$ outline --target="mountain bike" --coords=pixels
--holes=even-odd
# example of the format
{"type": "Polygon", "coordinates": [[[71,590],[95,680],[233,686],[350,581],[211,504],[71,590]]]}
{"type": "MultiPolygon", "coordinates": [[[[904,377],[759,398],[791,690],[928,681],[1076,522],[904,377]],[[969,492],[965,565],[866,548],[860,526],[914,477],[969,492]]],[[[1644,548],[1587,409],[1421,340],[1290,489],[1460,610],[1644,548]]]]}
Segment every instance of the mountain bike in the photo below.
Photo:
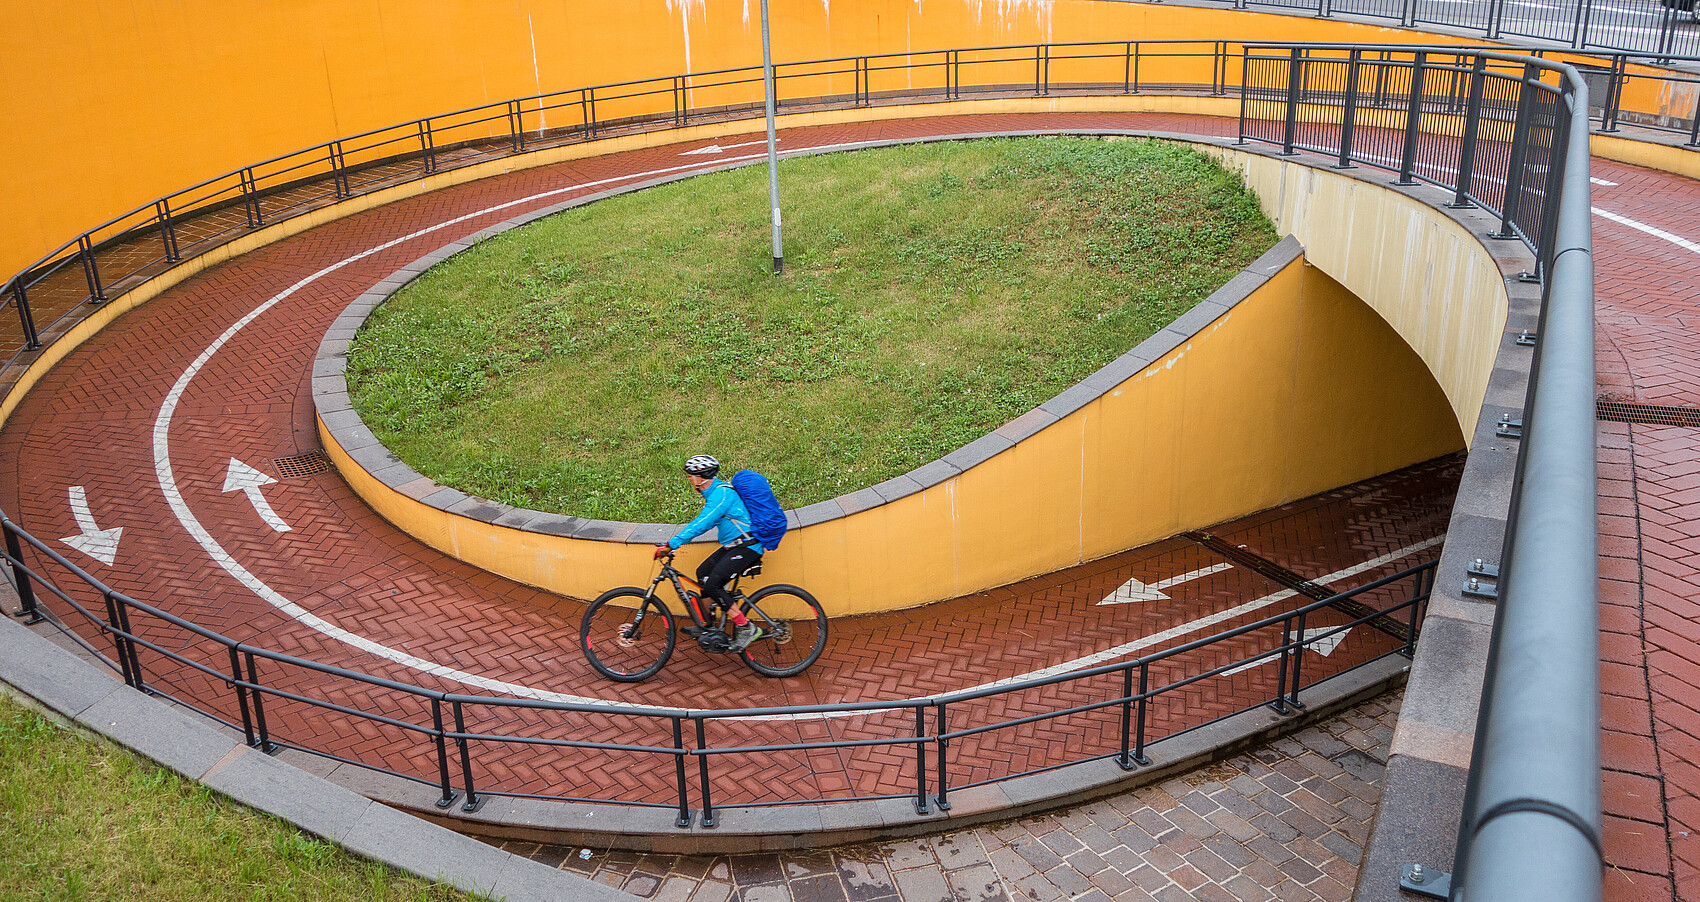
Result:
{"type": "MultiPolygon", "coordinates": [[[[673,652],[677,638],[673,613],[656,592],[663,582],[669,582],[694,624],[681,630],[706,652],[720,654],[730,651],[733,627],[728,606],[701,597],[701,585],[673,567],[673,554],[668,554],[647,589],[629,586],[608,590],[591,603],[581,622],[580,645],[589,663],[601,674],[618,682],[640,682],[659,672],[673,652]]],[[[747,596],[737,587],[740,579],[761,573],[760,561],[728,582],[727,593],[758,631],[740,655],[755,672],[772,677],[795,676],[811,666],[823,652],[828,632],[827,616],[815,597],[799,586],[780,584],[765,586],[747,596]]]]}

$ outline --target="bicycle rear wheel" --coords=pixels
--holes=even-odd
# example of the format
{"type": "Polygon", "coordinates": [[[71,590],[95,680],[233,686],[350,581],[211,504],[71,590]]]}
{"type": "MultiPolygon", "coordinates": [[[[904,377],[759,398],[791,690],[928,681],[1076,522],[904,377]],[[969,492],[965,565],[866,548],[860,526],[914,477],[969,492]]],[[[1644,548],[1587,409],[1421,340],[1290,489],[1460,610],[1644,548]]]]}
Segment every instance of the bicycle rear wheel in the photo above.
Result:
{"type": "Polygon", "coordinates": [[[758,673],[773,677],[785,677],[799,674],[813,664],[824,650],[828,631],[827,618],[820,604],[811,594],[797,586],[777,584],[761,588],[750,597],[750,620],[761,631],[741,654],[747,664],[758,673]],[[770,609],[784,618],[766,613],[770,609]]]}
{"type": "Polygon", "coordinates": [[[581,622],[580,635],[581,648],[591,666],[605,677],[622,682],[637,682],[653,676],[664,666],[673,651],[676,639],[673,617],[665,605],[636,587],[622,587],[606,592],[591,603],[581,622]]]}

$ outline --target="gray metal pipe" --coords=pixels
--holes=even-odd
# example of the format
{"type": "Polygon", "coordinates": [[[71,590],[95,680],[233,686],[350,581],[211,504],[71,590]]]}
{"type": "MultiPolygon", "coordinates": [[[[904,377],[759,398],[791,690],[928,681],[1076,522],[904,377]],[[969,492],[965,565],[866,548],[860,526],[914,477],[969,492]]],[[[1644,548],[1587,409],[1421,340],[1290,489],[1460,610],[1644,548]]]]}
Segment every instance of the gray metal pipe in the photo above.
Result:
{"type": "Polygon", "coordinates": [[[1586,88],[1575,69],[1564,66],[1571,123],[1552,260],[1543,305],[1539,353],[1525,410],[1520,488],[1511,518],[1489,671],[1487,675],[1452,899],[1595,902],[1602,892],[1597,579],[1597,515],[1593,281],[1586,88]]]}

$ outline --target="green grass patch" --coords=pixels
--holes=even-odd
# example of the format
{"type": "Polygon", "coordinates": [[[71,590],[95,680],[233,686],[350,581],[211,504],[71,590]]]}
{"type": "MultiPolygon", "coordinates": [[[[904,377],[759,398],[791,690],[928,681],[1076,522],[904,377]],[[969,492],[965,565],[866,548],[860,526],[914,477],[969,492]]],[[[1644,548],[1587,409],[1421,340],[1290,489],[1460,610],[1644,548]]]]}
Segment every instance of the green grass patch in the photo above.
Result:
{"type": "Polygon", "coordinates": [[[85,739],[0,696],[0,831],[8,846],[0,861],[0,900],[110,900],[114,902],[225,902],[231,900],[324,900],[328,902],[446,902],[472,897],[351,855],[335,845],[313,838],[282,822],[233,803],[192,782],[107,743],[85,739]]]}
{"type": "Polygon", "coordinates": [[[528,508],[602,519],[681,523],[700,503],[678,475],[684,457],[701,452],[768,474],[785,505],[800,506],[868,486],[938,458],[1033,408],[1130,349],[1212,292],[1276,242],[1273,228],[1239,178],[1192,149],[1145,140],[1042,138],[935,143],[786,160],[780,165],[786,272],[772,275],[766,171],[763,165],[704,176],[587,205],[504,234],[434,268],[375,311],[350,350],[348,372],[354,405],[378,438],[418,471],[464,492],[528,508]]]}

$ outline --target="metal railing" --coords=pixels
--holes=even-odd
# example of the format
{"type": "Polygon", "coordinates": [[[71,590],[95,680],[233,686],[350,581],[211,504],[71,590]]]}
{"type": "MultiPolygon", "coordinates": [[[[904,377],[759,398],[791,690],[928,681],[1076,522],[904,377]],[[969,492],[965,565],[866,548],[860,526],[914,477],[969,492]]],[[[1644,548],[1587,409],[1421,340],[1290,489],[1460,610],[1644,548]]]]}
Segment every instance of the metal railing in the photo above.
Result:
{"type": "MultiPolygon", "coordinates": [[[[0,305],[12,307],[16,325],[0,332],[0,357],[8,366],[42,345],[42,338],[99,306],[192,258],[266,226],[359,196],[490,160],[617,135],[755,115],[762,105],[762,69],[745,67],[586,87],[488,104],[352,135],[249,165],[142,205],[80,234],[0,284],[0,305]]],[[[1186,93],[1226,97],[1244,86],[1245,46],[1237,41],[1109,41],[966,48],[782,63],[775,66],[777,105],[786,112],[825,107],[850,107],[999,95],[1186,93]]],[[[1596,112],[1603,131],[1627,125],[1685,133],[1691,145],[1700,146],[1700,111],[1667,110],[1671,90],[1700,82],[1700,75],[1648,69],[1634,53],[1620,53],[1588,64],[1606,102],[1596,112]]],[[[1386,92],[1402,67],[1393,60],[1364,58],[1358,63],[1386,92]]],[[[1437,49],[1424,71],[1463,86],[1468,75],[1441,64],[1437,49]]]]}
{"type": "Polygon", "coordinates": [[[1580,0],[1491,0],[1477,3],[1458,3],[1445,0],[1224,0],[1237,10],[1275,9],[1308,13],[1325,18],[1341,15],[1383,20],[1408,28],[1439,26],[1477,32],[1489,40],[1519,38],[1552,42],[1580,50],[1641,53],[1667,58],[1700,54],[1700,26],[1692,12],[1665,5],[1661,0],[1613,0],[1609,3],[1580,0]]]}
{"type": "MultiPolygon", "coordinates": [[[[779,75],[784,108],[956,98],[981,93],[1133,92],[1159,87],[1150,70],[1162,70],[1161,90],[1241,95],[1241,139],[1331,156],[1339,166],[1371,166],[1452,189],[1455,204],[1477,204],[1500,217],[1499,235],[1529,244],[1543,288],[1541,320],[1502,566],[1500,598],[1454,884],[1491,898],[1597,899],[1600,886],[1597,642],[1594,529],[1592,279],[1586,146],[1591,113],[1583,74],[1536,57],[1435,47],[1254,45],[1121,42],[954,50],[786,64],[779,75]]],[[[625,709],[460,695],[389,681],[233,642],[108,589],[8,523],[8,552],[27,600],[39,575],[25,567],[21,542],[77,575],[108,615],[103,620],[59,588],[48,591],[101,623],[125,679],[164,695],[169,682],[149,676],[142,651],[181,662],[191,688],[225,687],[228,708],[207,713],[241,727],[257,745],[281,744],[264,702],[310,705],[425,744],[411,778],[440,787],[443,806],[493,793],[474,784],[480,746],[572,749],[579,755],[671,757],[676,781],[667,795],[618,801],[688,809],[686,761],[695,757],[702,808],[712,818],[711,759],[835,748],[841,753],[914,756],[913,786],[876,795],[948,801],[948,789],[1028,772],[965,762],[1018,759],[982,738],[1080,717],[1119,720],[1120,747],[1083,752],[1076,760],[1109,757],[1136,765],[1150,726],[1136,714],[1273,654],[1292,667],[1264,699],[1289,705],[1297,694],[1300,651],[1313,641],[1283,614],[1280,640],[1237,658],[1162,676],[1155,690],[1143,682],[1165,661],[1211,648],[1222,654],[1256,630],[1274,631],[1277,617],[1158,655],[971,698],[950,696],[842,711],[835,706],[739,712],[625,709]],[[983,723],[955,724],[975,703],[1041,689],[1049,696],[1081,695],[1042,714],[1002,719],[985,703],[983,723]],[[653,723],[650,742],[599,742],[565,716],[611,713],[653,723]],[[135,611],[217,648],[193,660],[129,624],[135,611]],[[794,741],[742,741],[758,724],[857,723],[825,741],[799,729],[794,741]],[[389,713],[361,710],[347,686],[319,699],[291,686],[316,679],[383,689],[389,713]],[[1091,680],[1122,683],[1088,697],[1091,680]],[[902,734],[877,722],[903,720],[902,734]]],[[[56,277],[79,284],[64,295],[95,303],[206,248],[286,215],[458,166],[626,130],[677,126],[711,117],[754,115],[760,71],[753,68],[587,88],[482,107],[356,136],[253,166],[173,195],[84,234],[5,284],[28,348],[39,341],[27,296],[56,277]]],[[[1639,78],[1688,79],[1633,71],[1634,55],[1614,56],[1600,122],[1615,128],[1639,78]]],[[[1417,588],[1388,614],[1426,605],[1427,590],[1414,570],[1417,588]]],[[[1428,15],[1420,0],[1405,0],[1402,17],[1428,15]]],[[[1496,0],[1498,33],[1514,33],[1496,0]]],[[[1170,710],[1177,731],[1199,727],[1170,710]]],[[[294,747],[313,750],[310,737],[291,739],[294,747]]]]}
{"type": "Polygon", "coordinates": [[[1247,46],[1241,138],[1334,156],[1337,166],[1368,165],[1396,172],[1401,185],[1422,181],[1453,189],[1455,206],[1479,205],[1499,216],[1499,237],[1520,239],[1534,251],[1542,289],[1538,338],[1520,425],[1522,433],[1499,573],[1499,595],[1451,885],[1452,899],[1598,900],[1602,889],[1594,395],[1594,297],[1589,196],[1587,87],[1577,70],[1532,58],[1490,53],[1457,55],[1450,48],[1247,46]]]}
{"type": "Polygon", "coordinates": [[[907,787],[879,775],[839,793],[785,784],[779,797],[733,800],[751,806],[909,798],[920,815],[950,808],[950,792],[1088,761],[1109,759],[1128,772],[1150,764],[1149,745],[1264,705],[1283,715],[1302,711],[1301,690],[1388,656],[1413,654],[1433,583],[1434,561],[1392,573],[1326,599],[1122,662],[949,694],[895,701],[722,710],[696,710],[470,695],[418,686],[239,642],[114,590],[2,516],[6,561],[28,622],[50,621],[73,641],[108,664],[133,688],[172,700],[242,732],[249,745],[272,753],[286,747],[435,787],[438,807],[476,811],[490,795],[674,809],[678,827],[716,825],[716,795],[738,786],[741,759],[754,760],[768,777],[806,766],[810,755],[824,752],[905,762],[907,787]],[[571,795],[504,774],[576,770],[619,775],[609,795],[571,795]],[[1097,736],[1039,767],[1025,767],[1034,735],[1097,736]],[[349,735],[384,739],[383,761],[348,757],[349,735]],[[1347,632],[1366,625],[1350,653],[1338,647],[1347,632]],[[621,795],[621,786],[648,781],[646,791],[621,795]],[[1307,664],[1305,652],[1320,645],[1329,653],[1307,664]],[[93,640],[72,627],[77,621],[94,628],[93,640]],[[1239,699],[1239,704],[1206,704],[1205,697],[1239,699]],[[48,566],[71,577],[55,582],[48,566]]]}

